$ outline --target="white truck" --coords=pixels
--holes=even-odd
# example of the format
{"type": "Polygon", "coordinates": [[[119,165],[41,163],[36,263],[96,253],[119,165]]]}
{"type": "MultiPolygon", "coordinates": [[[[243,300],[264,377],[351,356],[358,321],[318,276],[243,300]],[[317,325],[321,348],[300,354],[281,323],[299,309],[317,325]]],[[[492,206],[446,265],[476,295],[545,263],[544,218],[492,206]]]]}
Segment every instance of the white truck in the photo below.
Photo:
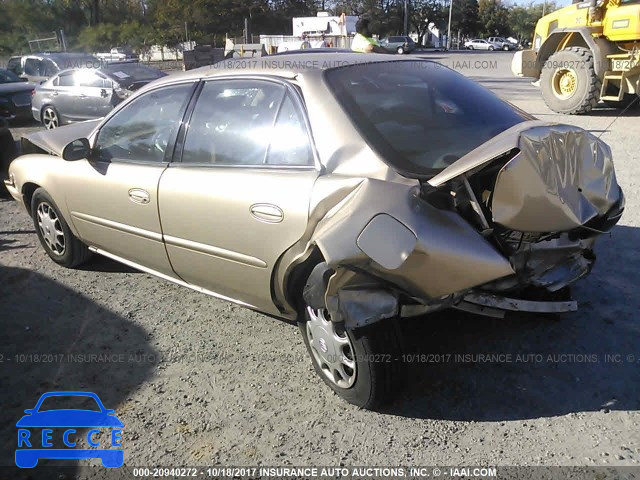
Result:
{"type": "Polygon", "coordinates": [[[129,50],[122,48],[112,48],[109,53],[96,53],[93,55],[102,61],[107,63],[120,62],[135,62],[139,61],[138,57],[129,50]]]}

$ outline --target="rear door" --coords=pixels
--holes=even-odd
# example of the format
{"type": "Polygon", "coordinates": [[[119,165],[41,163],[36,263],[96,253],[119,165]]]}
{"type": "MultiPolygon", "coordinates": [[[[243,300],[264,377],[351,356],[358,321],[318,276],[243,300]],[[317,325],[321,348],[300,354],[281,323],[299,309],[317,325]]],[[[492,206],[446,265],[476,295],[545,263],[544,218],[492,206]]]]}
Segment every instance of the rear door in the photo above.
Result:
{"type": "Polygon", "coordinates": [[[293,87],[283,82],[263,79],[231,80],[211,80],[204,84],[185,132],[183,151],[161,177],[159,191],[159,206],[164,238],[171,263],[176,273],[186,281],[222,296],[276,313],[271,294],[271,278],[274,267],[282,254],[301,237],[307,226],[310,196],[318,171],[301,98],[293,87]]]}
{"type": "Polygon", "coordinates": [[[75,76],[76,78],[76,107],[75,112],[78,120],[84,120],[104,117],[112,108],[111,101],[112,88],[107,88],[107,84],[111,85],[111,81],[107,81],[105,77],[92,70],[86,69],[76,70],[75,76]]]}

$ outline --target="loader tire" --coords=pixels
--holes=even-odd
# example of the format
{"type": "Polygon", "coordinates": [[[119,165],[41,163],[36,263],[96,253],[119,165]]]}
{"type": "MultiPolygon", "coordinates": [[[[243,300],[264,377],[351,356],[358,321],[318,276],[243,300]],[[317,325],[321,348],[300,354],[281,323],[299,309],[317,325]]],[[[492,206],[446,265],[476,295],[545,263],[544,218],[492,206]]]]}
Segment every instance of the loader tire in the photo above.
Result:
{"type": "Polygon", "coordinates": [[[601,89],[601,81],[595,71],[593,54],[588,48],[580,47],[571,47],[552,54],[544,64],[541,75],[540,84],[543,98],[548,107],[555,112],[569,115],[589,113],[598,103],[601,89]]]}

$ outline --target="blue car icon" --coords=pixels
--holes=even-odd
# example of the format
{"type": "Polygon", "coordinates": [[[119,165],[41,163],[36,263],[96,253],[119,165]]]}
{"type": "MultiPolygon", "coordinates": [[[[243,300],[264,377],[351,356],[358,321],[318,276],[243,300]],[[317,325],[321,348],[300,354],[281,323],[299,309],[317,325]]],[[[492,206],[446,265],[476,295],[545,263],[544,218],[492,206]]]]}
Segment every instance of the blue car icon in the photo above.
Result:
{"type": "Polygon", "coordinates": [[[23,468],[32,468],[36,466],[39,459],[80,459],[99,458],[105,467],[114,468],[121,467],[124,462],[124,453],[120,443],[122,422],[115,416],[113,409],[106,409],[97,395],[91,392],[74,391],[47,392],[40,397],[34,408],[25,410],[26,415],[17,422],[18,432],[18,447],[15,452],[15,461],[17,466],[23,468]],[[99,410],[75,409],[59,409],[39,411],[45,399],[52,397],[83,397],[95,400],[99,410]],[[98,448],[85,449],[76,447],[75,434],[77,434],[76,428],[86,428],[95,427],[87,432],[86,439],[89,446],[98,448]],[[53,448],[52,437],[53,428],[65,428],[62,439],[66,448],[53,448]],[[100,434],[100,428],[110,428],[111,432],[109,444],[110,448],[105,448],[95,439],[95,435],[100,434]],[[29,428],[42,428],[42,436],[33,436],[29,428]]]}

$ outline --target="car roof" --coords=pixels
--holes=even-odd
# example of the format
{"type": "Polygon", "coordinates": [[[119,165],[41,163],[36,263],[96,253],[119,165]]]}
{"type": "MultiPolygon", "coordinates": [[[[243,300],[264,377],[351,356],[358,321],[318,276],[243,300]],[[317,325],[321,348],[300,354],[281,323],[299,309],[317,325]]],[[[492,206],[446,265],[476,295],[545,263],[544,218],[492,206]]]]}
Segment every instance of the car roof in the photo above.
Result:
{"type": "Polygon", "coordinates": [[[174,83],[179,81],[203,78],[211,78],[233,74],[244,75],[272,75],[293,78],[298,75],[313,72],[320,72],[344,66],[368,63],[421,61],[430,61],[422,58],[404,58],[391,54],[365,53],[349,52],[351,53],[322,51],[322,52],[297,53],[284,55],[271,55],[253,58],[243,58],[224,60],[212,65],[202,67],[185,72],[167,76],[153,82],[155,86],[167,83],[174,83]]]}

